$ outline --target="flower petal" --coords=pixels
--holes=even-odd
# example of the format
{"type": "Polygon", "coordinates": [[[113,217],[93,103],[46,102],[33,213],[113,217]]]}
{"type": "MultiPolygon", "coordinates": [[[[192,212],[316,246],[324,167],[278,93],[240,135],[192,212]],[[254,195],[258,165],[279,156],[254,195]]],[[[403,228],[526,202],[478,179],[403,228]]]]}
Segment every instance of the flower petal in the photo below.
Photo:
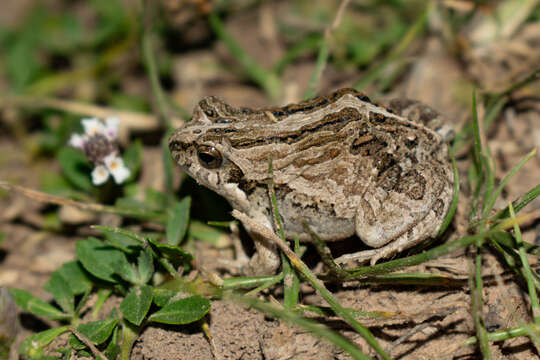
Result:
{"type": "Polygon", "coordinates": [[[97,134],[104,134],[105,132],[105,126],[101,121],[96,118],[86,118],[81,120],[82,124],[84,128],[85,134],[89,136],[93,136],[97,134]]]}
{"type": "Polygon", "coordinates": [[[108,168],[102,165],[97,165],[94,169],[91,174],[93,184],[96,185],[100,185],[104,184],[107,180],[109,176],[109,173],[108,168]]]}
{"type": "Polygon", "coordinates": [[[69,145],[76,148],[83,149],[84,145],[86,141],[87,140],[85,136],[82,136],[78,134],[72,134],[69,141],[69,145]]]}
{"type": "Polygon", "coordinates": [[[104,162],[106,167],[113,177],[116,183],[119,184],[123,183],[130,175],[130,170],[125,166],[122,158],[113,153],[108,155],[104,158],[104,162]]]}
{"type": "Polygon", "coordinates": [[[115,139],[117,137],[118,133],[118,128],[120,120],[116,117],[108,117],[106,118],[105,119],[105,136],[106,136],[111,140],[115,139]]]}

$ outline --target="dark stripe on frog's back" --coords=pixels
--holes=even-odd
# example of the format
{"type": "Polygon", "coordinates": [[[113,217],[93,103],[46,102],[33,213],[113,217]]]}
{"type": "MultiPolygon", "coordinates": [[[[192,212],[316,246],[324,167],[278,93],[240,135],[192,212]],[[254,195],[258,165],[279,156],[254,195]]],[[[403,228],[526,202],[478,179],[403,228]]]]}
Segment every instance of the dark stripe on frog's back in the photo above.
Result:
{"type": "MultiPolygon", "coordinates": [[[[220,138],[224,136],[228,137],[233,147],[244,149],[271,143],[285,143],[290,144],[300,141],[310,134],[323,128],[336,132],[352,119],[348,118],[336,118],[336,116],[328,115],[323,120],[307,125],[296,131],[291,131],[280,136],[261,136],[254,139],[252,129],[248,130],[244,130],[241,126],[234,128],[234,121],[232,118],[229,125],[217,126],[211,129],[207,129],[205,134],[198,141],[212,141],[219,142],[220,138]]],[[[296,104],[292,104],[278,108],[269,108],[256,110],[247,108],[227,108],[228,112],[237,114],[238,122],[242,122],[248,120],[253,123],[258,123],[262,125],[269,125],[274,124],[276,120],[280,121],[293,114],[300,112],[308,114],[318,111],[327,106],[334,103],[343,96],[349,94],[354,96],[364,102],[371,102],[367,95],[350,88],[343,88],[325,96],[318,97],[296,104]],[[273,119],[267,115],[272,113],[273,119]]],[[[206,100],[202,100],[200,104],[201,108],[207,106],[206,100]]],[[[348,115],[351,116],[351,111],[347,111],[348,115]]],[[[357,110],[350,108],[354,111],[359,115],[357,110]]],[[[216,117],[211,120],[218,120],[216,117]]]]}
{"type": "MultiPolygon", "coordinates": [[[[198,141],[209,141],[218,142],[225,135],[231,143],[232,147],[239,149],[246,149],[267,144],[278,143],[293,144],[303,140],[311,134],[321,130],[329,131],[336,133],[351,121],[360,120],[361,115],[359,111],[354,108],[346,108],[335,114],[328,114],[321,120],[304,126],[298,130],[286,132],[279,135],[272,134],[271,125],[286,118],[291,115],[300,112],[307,114],[319,111],[329,105],[333,104],[343,96],[350,94],[364,102],[371,102],[367,96],[351,88],[345,88],[336,91],[326,96],[317,97],[297,104],[293,104],[278,108],[270,108],[255,110],[247,108],[229,108],[228,110],[238,114],[236,123],[240,123],[248,120],[252,123],[267,127],[267,131],[258,137],[254,137],[253,128],[245,129],[241,126],[235,127],[233,118],[228,126],[217,126],[211,129],[207,129],[205,134],[198,141]],[[273,119],[267,114],[272,114],[273,119]],[[242,114],[248,114],[245,118],[242,114]]],[[[315,137],[310,144],[304,144],[303,148],[321,145],[315,137]]]]}
{"type": "Polygon", "coordinates": [[[199,102],[199,106],[211,121],[217,122],[221,120],[229,120],[231,123],[237,121],[256,120],[264,123],[280,121],[291,115],[295,114],[299,112],[309,114],[336,102],[341,97],[348,94],[356,97],[361,101],[372,103],[368,96],[351,88],[344,88],[335,91],[328,95],[316,97],[296,104],[291,104],[281,107],[254,109],[243,107],[235,108],[221,101],[215,101],[224,109],[214,109],[208,105],[208,101],[214,98],[210,97],[204,99],[199,102]],[[271,114],[274,118],[270,118],[267,114],[271,114]],[[219,115],[220,111],[224,115],[219,115]]]}
{"type": "Polygon", "coordinates": [[[262,109],[261,112],[269,112],[279,121],[287,117],[296,113],[301,112],[308,114],[318,110],[337,101],[341,97],[348,94],[352,95],[365,102],[371,103],[371,100],[366,95],[351,88],[344,88],[335,91],[329,95],[316,97],[296,104],[290,104],[283,107],[277,108],[262,109]]]}
{"type": "MultiPolygon", "coordinates": [[[[234,135],[229,136],[232,147],[238,149],[247,149],[272,143],[293,144],[303,140],[315,133],[323,130],[332,133],[337,137],[340,130],[353,121],[363,121],[361,113],[356,109],[351,107],[347,107],[336,113],[329,114],[319,121],[314,122],[303,126],[298,130],[285,132],[278,135],[274,134],[268,134],[258,137],[253,138],[253,133],[251,129],[244,130],[238,129],[234,135]]],[[[314,136],[313,141],[309,146],[305,145],[303,147],[320,145],[320,141],[314,136]]]]}

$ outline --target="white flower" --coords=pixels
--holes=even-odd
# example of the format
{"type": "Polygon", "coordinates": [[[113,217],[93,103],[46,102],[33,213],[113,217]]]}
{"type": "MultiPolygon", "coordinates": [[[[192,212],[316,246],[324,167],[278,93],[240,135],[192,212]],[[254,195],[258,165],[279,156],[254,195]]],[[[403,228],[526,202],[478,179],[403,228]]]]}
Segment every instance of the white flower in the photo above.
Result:
{"type": "Polygon", "coordinates": [[[72,134],[69,141],[69,145],[74,147],[76,148],[83,149],[84,145],[87,140],[85,136],[82,136],[78,134],[72,134]]]}
{"type": "Polygon", "coordinates": [[[94,169],[91,174],[92,179],[92,183],[97,186],[100,185],[104,184],[107,180],[109,176],[109,173],[108,168],[102,165],[99,165],[94,168],[94,169]]]}
{"type": "Polygon", "coordinates": [[[90,136],[90,137],[99,134],[105,134],[106,130],[106,128],[104,124],[99,119],[95,118],[86,118],[81,120],[84,129],[85,135],[90,136]]]}
{"type": "Polygon", "coordinates": [[[106,137],[111,141],[117,138],[118,132],[119,119],[115,117],[107,117],[103,122],[96,118],[86,118],[81,120],[84,130],[86,136],[91,137],[97,135],[102,135],[106,137]]]}
{"type": "Polygon", "coordinates": [[[119,184],[123,183],[130,175],[130,171],[124,164],[123,159],[119,157],[115,154],[108,154],[104,159],[104,165],[99,165],[94,168],[91,175],[93,184],[97,186],[105,183],[111,174],[116,183],[119,184]]]}
{"type": "Polygon", "coordinates": [[[130,171],[124,164],[123,159],[112,153],[106,156],[104,160],[105,165],[117,184],[120,184],[126,180],[130,175],[130,171]]]}
{"type": "Polygon", "coordinates": [[[118,126],[120,121],[118,118],[114,117],[107,117],[109,118],[105,118],[105,124],[104,135],[110,140],[116,139],[118,135],[118,126]]]}
{"type": "Polygon", "coordinates": [[[119,154],[118,146],[116,140],[118,133],[119,119],[115,117],[109,117],[102,121],[96,118],[85,118],[81,120],[84,130],[84,134],[73,134],[69,140],[69,144],[76,148],[82,149],[89,161],[95,165],[95,167],[91,174],[93,185],[101,185],[105,183],[111,174],[116,184],[121,184],[129,178],[130,174],[130,170],[125,166],[123,161],[119,154]]]}

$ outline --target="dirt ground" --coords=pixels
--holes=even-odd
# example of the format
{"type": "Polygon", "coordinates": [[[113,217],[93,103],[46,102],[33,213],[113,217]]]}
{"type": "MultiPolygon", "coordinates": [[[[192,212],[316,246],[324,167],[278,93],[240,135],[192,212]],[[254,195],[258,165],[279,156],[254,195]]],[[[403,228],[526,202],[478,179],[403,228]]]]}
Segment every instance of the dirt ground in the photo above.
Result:
{"type": "MultiPolygon", "coordinates": [[[[473,254],[468,250],[462,250],[444,257],[403,271],[441,274],[456,280],[448,287],[401,285],[361,285],[350,283],[329,286],[343,306],[366,312],[392,312],[388,318],[365,317],[361,319],[393,359],[476,359],[482,357],[475,346],[459,347],[465,340],[475,335],[470,292],[467,282],[473,267],[473,254]]],[[[396,97],[418,99],[438,110],[458,132],[471,118],[471,94],[473,87],[481,91],[503,89],[540,66],[540,23],[527,23],[505,38],[473,46],[474,27],[460,34],[463,48],[448,43],[439,17],[435,13],[430,20],[426,34],[412,44],[405,55],[409,60],[405,69],[387,92],[379,95],[379,100],[396,97]]],[[[212,339],[208,339],[197,324],[186,326],[148,326],[134,345],[131,359],[351,359],[348,355],[325,341],[257,311],[224,301],[214,301],[207,319],[212,339]]],[[[58,232],[48,226],[48,206],[15,194],[3,193],[0,197],[0,232],[6,235],[0,246],[0,286],[24,289],[45,300],[52,298],[43,288],[51,273],[64,262],[74,259],[75,241],[92,233],[88,225],[104,222],[103,216],[82,214],[76,219],[65,218],[66,225],[58,232]]],[[[274,104],[260,89],[242,79],[237,70],[223,71],[223,67],[234,70],[235,61],[223,44],[213,38],[206,22],[200,18],[187,24],[181,19],[186,13],[169,11],[172,21],[177,21],[177,36],[184,36],[183,42],[198,45],[173,57],[172,72],[175,86],[170,90],[170,97],[189,110],[205,95],[218,95],[234,105],[260,106],[274,104]]],[[[538,184],[540,177],[540,81],[536,81],[514,92],[485,137],[495,160],[496,178],[499,182],[509,170],[535,147],[538,152],[509,183],[494,208],[500,209],[538,184]]],[[[483,311],[485,326],[490,331],[515,327],[533,321],[526,283],[506,267],[496,253],[484,246],[484,306],[483,311]]],[[[24,131],[28,137],[17,135],[17,121],[30,126],[30,121],[21,118],[24,114],[13,108],[0,108],[0,179],[35,189],[40,189],[39,174],[59,171],[55,158],[32,154],[33,131],[24,131]]],[[[241,8],[228,14],[225,23],[228,30],[259,64],[270,65],[284,54],[286,45],[277,32],[278,19],[287,19],[289,9],[285,0],[241,8]]],[[[443,242],[467,235],[471,191],[466,177],[471,164],[470,147],[456,154],[461,186],[459,206],[453,223],[443,242]]],[[[315,57],[312,53],[287,66],[283,77],[285,96],[281,103],[295,102],[301,98],[315,66],[315,57]]],[[[526,336],[491,344],[494,359],[525,359],[540,358],[540,352],[526,336]]],[[[359,79],[364,69],[337,67],[331,61],[324,71],[319,89],[321,93],[352,85],[351,79],[359,79]]],[[[160,188],[161,153],[157,144],[145,143],[140,185],[160,188]]],[[[197,264],[207,269],[219,271],[215,266],[215,257],[232,258],[232,249],[217,250],[201,242],[196,251],[197,264]]],[[[360,336],[337,318],[320,318],[312,316],[346,336],[372,357],[376,355],[360,336]]],[[[3,1],[1,8],[11,7],[13,17],[6,18],[7,11],[0,11],[3,23],[16,23],[33,1],[3,1]]],[[[32,332],[42,330],[52,324],[21,315],[22,328],[16,343],[32,332]]],[[[137,74],[123,80],[125,88],[136,94],[150,93],[148,81],[137,74]]],[[[523,225],[524,241],[540,246],[540,221],[534,220],[523,225]]],[[[308,285],[303,285],[301,303],[326,305],[308,285]]],[[[540,212],[540,199],[538,198],[521,211],[527,213],[540,212]]],[[[266,291],[265,297],[281,299],[281,287],[266,291]]],[[[529,256],[533,269],[540,270],[537,257],[529,256]]],[[[9,86],[0,76],[1,90],[9,86]]],[[[131,133],[131,138],[145,135],[131,133]]],[[[13,350],[11,359],[18,358],[13,350]]],[[[176,168],[178,180],[182,176],[176,168]]]]}

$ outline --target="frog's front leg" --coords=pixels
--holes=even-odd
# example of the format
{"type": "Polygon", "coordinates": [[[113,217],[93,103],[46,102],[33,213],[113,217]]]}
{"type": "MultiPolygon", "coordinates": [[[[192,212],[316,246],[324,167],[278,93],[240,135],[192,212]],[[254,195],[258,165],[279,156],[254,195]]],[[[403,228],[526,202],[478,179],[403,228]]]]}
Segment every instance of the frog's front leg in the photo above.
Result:
{"type": "MultiPolygon", "coordinates": [[[[243,274],[251,276],[275,274],[280,265],[281,260],[280,259],[279,251],[275,245],[261,233],[255,229],[251,229],[250,225],[243,221],[243,224],[250,237],[253,241],[255,246],[255,252],[251,258],[241,266],[241,271],[243,274]]],[[[244,213],[251,220],[259,226],[267,228],[274,232],[273,228],[268,218],[265,214],[255,211],[250,214],[244,213]]]]}
{"type": "Polygon", "coordinates": [[[247,275],[264,275],[275,274],[280,264],[280,259],[279,252],[275,244],[272,243],[267,239],[253,231],[247,231],[254,242],[256,252],[251,258],[247,264],[242,268],[242,272],[247,275]]]}
{"type": "MultiPolygon", "coordinates": [[[[238,224],[234,223],[231,227],[232,232],[231,237],[235,253],[234,260],[222,259],[217,259],[223,269],[227,270],[234,274],[240,274],[249,276],[268,275],[275,274],[280,264],[280,257],[276,246],[269,241],[262,235],[255,231],[251,230],[249,225],[242,221],[244,227],[253,241],[255,246],[255,252],[250,258],[244,249],[240,236],[238,224]]],[[[246,213],[241,213],[245,216],[248,217],[246,213]]]]}

